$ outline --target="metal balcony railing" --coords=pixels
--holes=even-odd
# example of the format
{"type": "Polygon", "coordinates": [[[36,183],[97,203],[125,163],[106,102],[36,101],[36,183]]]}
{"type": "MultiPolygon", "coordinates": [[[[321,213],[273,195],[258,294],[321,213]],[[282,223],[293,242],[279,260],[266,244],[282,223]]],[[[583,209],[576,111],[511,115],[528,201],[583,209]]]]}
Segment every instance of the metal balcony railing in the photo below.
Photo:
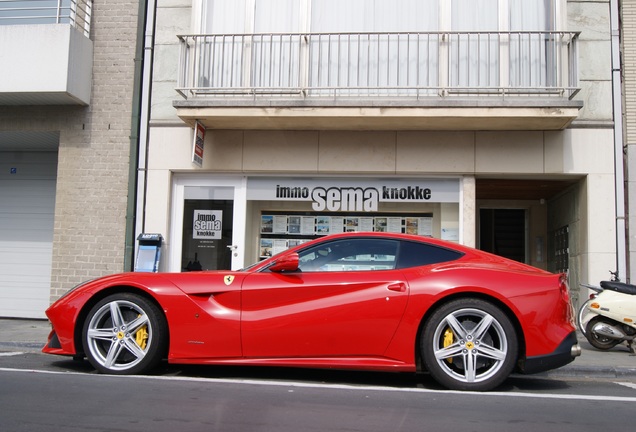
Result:
{"type": "Polygon", "coordinates": [[[306,98],[415,98],[465,96],[541,96],[571,99],[578,91],[577,52],[578,32],[475,32],[409,33],[220,34],[178,35],[181,46],[177,91],[185,98],[282,96],[306,98]]]}
{"type": "Polygon", "coordinates": [[[83,32],[87,38],[90,34],[90,29],[92,9],[92,0],[0,0],[0,25],[48,24],[69,24],[73,27],[83,32]]]}

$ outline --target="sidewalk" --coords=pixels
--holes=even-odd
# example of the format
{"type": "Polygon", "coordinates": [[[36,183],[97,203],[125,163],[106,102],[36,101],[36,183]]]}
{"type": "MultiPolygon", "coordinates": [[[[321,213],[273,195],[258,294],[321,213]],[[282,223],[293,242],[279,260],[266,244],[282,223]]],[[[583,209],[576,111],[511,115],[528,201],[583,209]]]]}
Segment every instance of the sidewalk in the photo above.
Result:
{"type": "MultiPolygon", "coordinates": [[[[543,373],[538,375],[573,377],[588,377],[623,378],[627,377],[636,378],[636,356],[631,356],[626,344],[621,344],[609,351],[600,351],[592,347],[583,336],[579,334],[579,342],[582,348],[582,355],[569,364],[561,368],[543,373]]],[[[40,352],[47,339],[50,329],[49,321],[43,320],[11,319],[0,319],[0,353],[17,351],[24,352],[40,352]]]]}

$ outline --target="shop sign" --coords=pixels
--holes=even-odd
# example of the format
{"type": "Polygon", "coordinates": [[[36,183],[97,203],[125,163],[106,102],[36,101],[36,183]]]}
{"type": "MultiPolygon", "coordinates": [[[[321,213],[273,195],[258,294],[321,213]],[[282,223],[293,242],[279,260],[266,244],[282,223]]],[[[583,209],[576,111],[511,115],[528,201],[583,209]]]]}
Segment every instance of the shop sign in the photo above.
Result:
{"type": "Polygon", "coordinates": [[[415,203],[434,202],[459,202],[459,179],[389,179],[374,181],[343,179],[281,179],[266,178],[262,179],[249,179],[248,184],[248,200],[296,201],[311,201],[313,210],[334,212],[339,211],[358,211],[373,212],[378,211],[379,202],[415,203]]]}
{"type": "Polygon", "coordinates": [[[222,210],[194,210],[193,231],[193,239],[199,239],[216,240],[221,239],[222,229],[222,210]]]}
{"type": "Polygon", "coordinates": [[[195,123],[193,145],[192,160],[194,164],[201,168],[202,166],[204,148],[205,128],[203,125],[198,122],[195,123]]]}

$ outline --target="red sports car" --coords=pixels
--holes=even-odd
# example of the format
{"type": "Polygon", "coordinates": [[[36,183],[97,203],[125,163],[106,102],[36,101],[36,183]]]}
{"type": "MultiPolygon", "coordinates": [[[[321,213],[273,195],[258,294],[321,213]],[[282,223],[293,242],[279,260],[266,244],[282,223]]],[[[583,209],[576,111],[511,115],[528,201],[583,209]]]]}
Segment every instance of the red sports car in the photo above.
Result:
{"type": "Polygon", "coordinates": [[[166,357],[169,363],[191,364],[266,365],[387,371],[427,371],[437,382],[450,389],[485,391],[499,386],[512,372],[535,373],[569,364],[579,353],[566,277],[460,245],[426,237],[383,233],[349,233],[332,235],[308,242],[239,271],[211,271],[180,273],[130,273],[108,276],[87,282],[68,292],[46,311],[53,328],[43,352],[86,358],[100,372],[114,374],[139,374],[150,370],[166,357]]]}

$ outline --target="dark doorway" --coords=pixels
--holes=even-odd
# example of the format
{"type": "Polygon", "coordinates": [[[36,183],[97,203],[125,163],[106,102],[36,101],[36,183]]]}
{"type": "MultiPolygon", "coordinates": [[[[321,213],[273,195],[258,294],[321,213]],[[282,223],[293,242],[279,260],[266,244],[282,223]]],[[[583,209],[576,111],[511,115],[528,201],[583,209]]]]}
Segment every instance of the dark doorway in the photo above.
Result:
{"type": "Polygon", "coordinates": [[[522,209],[480,209],[479,237],[480,241],[479,248],[484,251],[492,253],[521,262],[526,262],[526,211],[522,209]]]}

